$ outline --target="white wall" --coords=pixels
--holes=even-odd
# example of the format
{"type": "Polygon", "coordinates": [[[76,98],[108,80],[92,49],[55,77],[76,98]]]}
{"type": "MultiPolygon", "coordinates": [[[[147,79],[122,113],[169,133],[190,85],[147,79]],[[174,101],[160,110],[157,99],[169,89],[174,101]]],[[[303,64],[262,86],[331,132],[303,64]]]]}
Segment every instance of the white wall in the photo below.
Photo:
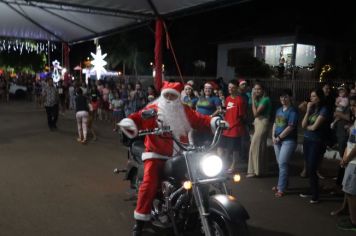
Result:
{"type": "Polygon", "coordinates": [[[298,44],[297,43],[296,58],[296,66],[300,66],[303,67],[309,66],[310,63],[314,63],[315,58],[316,58],[315,50],[315,46],[310,45],[298,44]]]}
{"type": "Polygon", "coordinates": [[[269,65],[275,66],[279,65],[279,59],[280,55],[281,47],[280,45],[267,45],[265,51],[265,63],[269,65]]]}

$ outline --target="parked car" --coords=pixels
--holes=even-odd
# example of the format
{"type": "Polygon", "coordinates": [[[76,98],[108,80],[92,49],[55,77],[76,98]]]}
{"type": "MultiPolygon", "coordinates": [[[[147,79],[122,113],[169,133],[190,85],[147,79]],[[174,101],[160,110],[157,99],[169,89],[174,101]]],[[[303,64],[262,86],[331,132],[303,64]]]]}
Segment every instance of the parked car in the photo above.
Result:
{"type": "Polygon", "coordinates": [[[11,82],[10,85],[9,89],[9,93],[10,95],[21,96],[25,96],[27,91],[27,87],[25,86],[21,85],[11,82]]]}

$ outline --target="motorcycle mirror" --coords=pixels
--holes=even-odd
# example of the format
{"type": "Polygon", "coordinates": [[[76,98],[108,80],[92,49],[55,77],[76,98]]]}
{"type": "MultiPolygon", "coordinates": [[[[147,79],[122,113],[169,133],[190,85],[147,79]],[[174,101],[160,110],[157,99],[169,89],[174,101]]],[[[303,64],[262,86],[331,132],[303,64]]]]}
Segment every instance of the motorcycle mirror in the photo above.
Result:
{"type": "Polygon", "coordinates": [[[147,119],[154,117],[157,115],[156,111],[153,109],[150,109],[143,111],[141,114],[142,119],[146,120],[147,119]]]}

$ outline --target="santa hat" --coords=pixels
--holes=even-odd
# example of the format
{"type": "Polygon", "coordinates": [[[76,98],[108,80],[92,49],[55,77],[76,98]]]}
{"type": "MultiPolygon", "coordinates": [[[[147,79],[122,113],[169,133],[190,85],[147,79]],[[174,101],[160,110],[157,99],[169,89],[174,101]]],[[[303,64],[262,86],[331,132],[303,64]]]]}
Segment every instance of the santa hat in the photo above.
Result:
{"type": "Polygon", "coordinates": [[[186,83],[188,84],[185,84],[184,89],[189,88],[193,89],[192,85],[190,83],[186,83]]]}
{"type": "Polygon", "coordinates": [[[243,84],[247,84],[247,81],[243,79],[239,79],[239,86],[243,84]]]}
{"type": "Polygon", "coordinates": [[[187,84],[192,85],[190,86],[194,86],[194,81],[193,80],[189,80],[188,82],[187,80],[187,84]]]}
{"type": "Polygon", "coordinates": [[[161,94],[164,95],[164,94],[169,93],[176,94],[174,95],[180,96],[182,89],[183,91],[183,87],[182,83],[178,82],[172,82],[164,81],[163,84],[161,91],[161,94]]]}

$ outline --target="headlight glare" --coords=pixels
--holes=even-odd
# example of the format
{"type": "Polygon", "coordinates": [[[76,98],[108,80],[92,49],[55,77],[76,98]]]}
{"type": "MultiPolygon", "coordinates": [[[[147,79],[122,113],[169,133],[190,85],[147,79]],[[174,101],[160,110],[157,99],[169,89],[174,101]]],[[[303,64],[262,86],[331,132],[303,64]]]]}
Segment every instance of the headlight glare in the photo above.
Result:
{"type": "Polygon", "coordinates": [[[210,177],[214,177],[219,174],[222,170],[223,168],[223,164],[222,160],[219,156],[215,155],[210,155],[203,157],[203,158],[200,163],[202,171],[206,176],[210,177]]]}

